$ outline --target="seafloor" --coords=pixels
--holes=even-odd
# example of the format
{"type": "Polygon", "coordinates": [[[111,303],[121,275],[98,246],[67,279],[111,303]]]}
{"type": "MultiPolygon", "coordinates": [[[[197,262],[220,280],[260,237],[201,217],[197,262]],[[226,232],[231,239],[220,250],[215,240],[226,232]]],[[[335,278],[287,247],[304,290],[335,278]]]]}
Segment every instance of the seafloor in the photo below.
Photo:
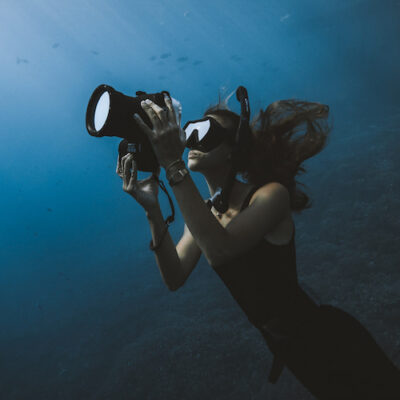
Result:
{"type": "MultiPolygon", "coordinates": [[[[116,277],[94,307],[76,313],[75,320],[60,321],[50,329],[37,329],[37,334],[11,339],[2,344],[0,390],[0,398],[4,400],[121,399],[176,400],[199,400],[288,399],[305,400],[313,398],[286,369],[276,385],[268,384],[267,377],[272,358],[260,335],[248,322],[204,259],[183,288],[173,294],[163,286],[151,253],[147,248],[148,236],[146,231],[140,267],[133,269],[130,264],[119,268],[120,277],[116,277]]],[[[339,124],[333,129],[331,141],[323,152],[307,164],[308,173],[299,179],[307,184],[306,189],[315,205],[300,216],[295,216],[298,272],[301,282],[309,293],[321,302],[342,308],[360,320],[395,363],[400,366],[400,245],[400,156],[400,110],[389,117],[371,118],[339,124]]]]}

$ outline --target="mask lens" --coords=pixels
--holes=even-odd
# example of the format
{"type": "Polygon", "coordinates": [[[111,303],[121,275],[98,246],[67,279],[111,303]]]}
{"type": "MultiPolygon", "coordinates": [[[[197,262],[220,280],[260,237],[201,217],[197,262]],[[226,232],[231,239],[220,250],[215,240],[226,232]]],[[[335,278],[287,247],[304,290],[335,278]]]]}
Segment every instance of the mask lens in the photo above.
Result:
{"type": "Polygon", "coordinates": [[[193,149],[197,149],[204,152],[208,152],[220,145],[229,135],[228,131],[212,118],[206,117],[201,120],[195,121],[190,121],[185,124],[184,129],[186,137],[186,147],[193,149]]]}
{"type": "Polygon", "coordinates": [[[204,121],[190,122],[186,124],[184,129],[186,136],[186,141],[190,140],[189,139],[195,131],[197,131],[198,141],[201,141],[205,136],[209,130],[210,128],[210,122],[208,119],[204,121]]]}
{"type": "Polygon", "coordinates": [[[109,113],[110,101],[110,96],[107,90],[101,96],[96,106],[95,112],[94,115],[94,123],[95,129],[96,131],[100,131],[103,127],[107,119],[109,113]]]}

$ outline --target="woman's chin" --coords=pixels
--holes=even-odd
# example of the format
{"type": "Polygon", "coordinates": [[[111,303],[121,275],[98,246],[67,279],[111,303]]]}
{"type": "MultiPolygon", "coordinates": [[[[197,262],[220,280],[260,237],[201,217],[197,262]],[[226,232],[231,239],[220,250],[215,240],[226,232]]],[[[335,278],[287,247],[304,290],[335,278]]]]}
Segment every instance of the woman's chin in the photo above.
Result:
{"type": "Polygon", "coordinates": [[[188,168],[192,171],[197,171],[198,169],[198,164],[197,160],[193,159],[188,159],[188,165],[187,163],[188,168]]]}

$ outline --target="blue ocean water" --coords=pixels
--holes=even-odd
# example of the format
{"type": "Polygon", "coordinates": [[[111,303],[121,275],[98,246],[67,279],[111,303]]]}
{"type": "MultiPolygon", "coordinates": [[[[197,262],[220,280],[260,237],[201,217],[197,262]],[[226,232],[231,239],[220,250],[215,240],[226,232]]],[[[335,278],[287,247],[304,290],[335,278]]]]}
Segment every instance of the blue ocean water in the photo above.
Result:
{"type": "MultiPolygon", "coordinates": [[[[188,1],[51,1],[2,1],[0,5],[0,120],[2,144],[0,148],[0,399],[6,399],[217,399],[309,399],[313,398],[287,370],[275,386],[267,382],[272,357],[257,331],[252,327],[203,257],[184,287],[172,293],[163,284],[152,252],[148,249],[151,234],[143,209],[122,190],[121,180],[115,173],[119,138],[92,138],[85,129],[85,112],[91,92],[103,82],[132,97],[138,89],[151,93],[167,90],[183,104],[182,122],[201,117],[205,109],[243,84],[248,90],[253,115],[275,100],[296,98],[329,104],[334,125],[327,148],[306,163],[307,171],[300,179],[314,203],[312,208],[295,217],[297,261],[300,282],[321,302],[339,306],[355,315],[370,331],[391,359],[400,365],[400,249],[400,178],[400,79],[400,2],[396,0],[320,0],[188,1]]],[[[175,201],[177,217],[170,231],[176,243],[182,234],[184,222],[175,201]]],[[[207,187],[200,173],[191,173],[203,197],[208,197],[207,187]]],[[[170,212],[167,197],[159,194],[165,217],[170,212]]],[[[232,96],[228,107],[239,113],[239,103],[232,96]]]]}

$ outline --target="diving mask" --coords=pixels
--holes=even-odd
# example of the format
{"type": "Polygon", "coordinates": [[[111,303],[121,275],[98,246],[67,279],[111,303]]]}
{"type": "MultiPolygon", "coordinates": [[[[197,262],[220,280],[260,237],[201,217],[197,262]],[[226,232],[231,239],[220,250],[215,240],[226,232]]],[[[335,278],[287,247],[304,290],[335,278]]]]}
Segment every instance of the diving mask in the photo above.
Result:
{"type": "Polygon", "coordinates": [[[214,118],[208,116],[201,119],[189,121],[184,125],[183,129],[185,133],[186,144],[186,148],[198,150],[204,152],[209,152],[218,146],[227,139],[234,140],[232,133],[217,122],[214,118]]]}

